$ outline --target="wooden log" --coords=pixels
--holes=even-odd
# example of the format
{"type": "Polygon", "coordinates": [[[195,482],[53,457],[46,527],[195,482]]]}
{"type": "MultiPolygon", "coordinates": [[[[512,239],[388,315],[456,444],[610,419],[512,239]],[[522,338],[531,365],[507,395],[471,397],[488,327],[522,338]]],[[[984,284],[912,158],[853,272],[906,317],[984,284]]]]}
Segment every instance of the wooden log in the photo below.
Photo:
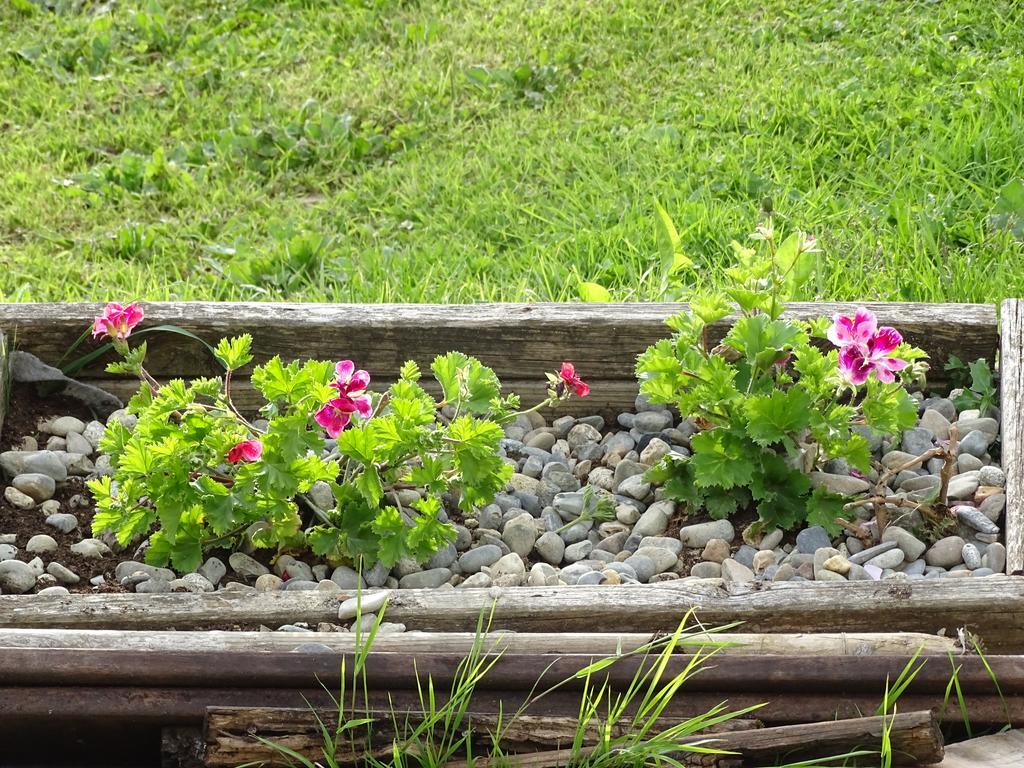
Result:
{"type": "MultiPolygon", "coordinates": [[[[309,709],[239,708],[209,708],[205,728],[206,762],[208,766],[236,766],[255,761],[267,766],[282,764],[280,754],[254,737],[270,740],[312,760],[322,757],[323,737],[318,722],[325,723],[332,732],[337,724],[337,710],[313,711],[309,709]]],[[[515,752],[554,748],[565,749],[573,744],[579,724],[577,716],[537,716],[508,712],[500,714],[469,713],[461,722],[458,732],[472,734],[476,754],[493,746],[496,736],[504,752],[515,752]]],[[[378,713],[362,709],[345,711],[346,720],[371,719],[372,725],[350,729],[336,743],[335,760],[340,764],[353,763],[369,755],[380,757],[391,753],[393,743],[407,741],[413,729],[420,727],[424,719],[422,712],[378,713]]],[[[747,718],[726,721],[700,732],[705,735],[750,730],[760,727],[759,721],[747,718]]],[[[586,746],[597,744],[601,734],[597,722],[585,724],[580,743],[586,746]]],[[[612,738],[619,738],[628,733],[630,722],[624,718],[609,728],[612,738]]],[[[654,728],[662,730],[679,724],[679,718],[656,718],[654,728]]]]}
{"type": "MultiPolygon", "coordinates": [[[[330,709],[333,705],[328,688],[200,688],[119,686],[0,686],[0,733],[21,723],[60,723],[115,719],[123,725],[202,725],[208,707],[270,707],[330,709]]],[[[826,693],[741,693],[725,696],[719,693],[691,692],[673,698],[662,715],[669,717],[697,717],[724,702],[732,711],[761,706],[752,716],[769,725],[815,722],[862,716],[866,712],[874,712],[880,703],[881,694],[834,691],[826,693]]],[[[969,697],[971,724],[1024,727],[1024,696],[989,696],[978,694],[969,697]]],[[[486,713],[516,711],[533,697],[527,691],[477,690],[473,696],[472,711],[486,713]]],[[[408,711],[419,709],[420,701],[416,690],[370,690],[369,700],[359,702],[370,709],[408,711]]],[[[556,691],[531,702],[528,712],[537,716],[557,716],[578,710],[579,691],[556,691]]],[[[943,722],[958,723],[960,715],[955,704],[943,709],[944,693],[904,694],[900,699],[901,708],[908,711],[935,709],[943,722]]],[[[439,705],[448,699],[443,689],[436,691],[439,705]]]]}
{"type": "MultiPolygon", "coordinates": [[[[930,710],[914,712],[898,713],[889,716],[853,718],[828,722],[783,726],[753,731],[716,735],[705,741],[705,746],[736,752],[748,763],[762,764],[813,760],[860,750],[867,750],[879,753],[882,747],[884,732],[888,732],[892,753],[892,765],[902,766],[935,764],[943,759],[943,739],[937,719],[930,710]]],[[[845,763],[849,765],[878,765],[878,758],[877,754],[845,763]]]]}
{"type": "Polygon", "coordinates": [[[975,738],[946,746],[945,759],[935,768],[1019,768],[1024,760],[1024,730],[1015,730],[975,738]]]}
{"type": "MultiPolygon", "coordinates": [[[[843,765],[878,765],[884,730],[888,732],[892,751],[892,766],[919,766],[937,763],[943,758],[943,739],[936,720],[930,710],[883,717],[854,718],[827,723],[804,724],[726,734],[700,739],[686,739],[672,756],[686,765],[730,768],[752,763],[809,761],[859,751],[870,751],[875,754],[844,760],[843,765]],[[736,753],[732,755],[702,755],[681,748],[688,744],[736,753]]],[[[540,753],[514,756],[510,761],[503,758],[485,758],[474,762],[475,768],[499,768],[506,765],[516,768],[559,768],[573,764],[573,759],[579,759],[570,750],[562,749],[540,753]]],[[[460,763],[450,762],[444,768],[457,768],[460,763]]]]}
{"type": "Polygon", "coordinates": [[[1000,371],[1001,439],[1002,443],[1001,464],[1006,476],[1005,542],[1007,551],[1006,572],[1010,574],[1024,572],[1024,300],[1010,299],[1002,303],[1000,317],[1001,326],[1000,371]]]}
{"type": "MultiPolygon", "coordinates": [[[[632,380],[635,356],[653,342],[668,335],[663,320],[688,306],[674,303],[615,304],[345,305],[341,304],[153,302],[145,304],[146,325],[171,324],[185,328],[212,342],[223,336],[245,332],[252,333],[259,361],[280,353],[283,357],[350,358],[383,379],[396,375],[402,363],[412,355],[422,364],[454,348],[478,357],[504,378],[537,378],[570,354],[583,374],[609,379],[632,380]]],[[[881,322],[899,328],[908,342],[924,348],[934,358],[933,377],[942,378],[944,360],[953,352],[964,359],[994,359],[996,348],[996,320],[993,306],[961,304],[868,303],[881,322]]],[[[58,360],[103,307],[97,303],[63,303],[59,304],[0,304],[0,330],[17,331],[25,350],[52,362],[58,360]]],[[[168,336],[152,346],[147,365],[156,376],[208,374],[215,371],[205,349],[189,339],[168,336]]],[[[787,314],[800,319],[854,312],[856,304],[792,303],[787,314]]],[[[729,326],[729,319],[714,325],[711,339],[717,341],[729,326]]],[[[87,369],[86,373],[104,370],[101,360],[87,369]]]]}
{"type": "MultiPolygon", "coordinates": [[[[482,611],[493,612],[492,628],[522,631],[672,632],[690,607],[705,627],[743,621],[740,631],[772,633],[909,631],[929,633],[966,627],[980,636],[989,650],[1001,652],[1024,646],[1024,579],[1002,576],[973,579],[906,582],[786,583],[724,587],[720,581],[685,581],[617,588],[594,586],[393,591],[388,604],[387,618],[413,629],[436,631],[466,631],[474,628],[482,611]]],[[[325,594],[314,591],[243,594],[76,594],[52,598],[0,595],[0,628],[191,629],[230,625],[277,627],[286,623],[336,621],[339,604],[352,593],[325,594]]]]}
{"type": "MultiPolygon", "coordinates": [[[[161,652],[116,650],[6,649],[0,656],[0,680],[9,685],[134,685],[158,687],[175,685],[192,688],[306,688],[340,682],[341,669],[352,670],[356,667],[355,654],[340,654],[313,647],[302,652],[198,651],[161,652]]],[[[643,653],[621,656],[595,676],[616,691],[625,691],[638,678],[647,678],[656,665],[664,664],[663,680],[700,668],[699,673],[687,679],[686,690],[724,694],[731,692],[823,692],[838,689],[882,695],[888,682],[898,677],[908,661],[901,657],[874,657],[868,663],[857,657],[725,656],[674,654],[666,662],[643,653]]],[[[593,654],[504,654],[485,656],[489,672],[476,683],[479,690],[544,690],[555,685],[567,690],[583,690],[588,683],[578,672],[607,657],[593,654]]],[[[362,679],[370,688],[415,690],[429,678],[436,687],[448,688],[458,680],[465,655],[460,653],[420,654],[373,652],[366,655],[362,679]]],[[[975,655],[955,659],[960,687],[968,695],[1024,694],[1024,656],[991,655],[984,661],[975,655]],[[999,690],[992,681],[993,675],[999,682],[999,690]]],[[[918,656],[923,666],[907,689],[912,693],[945,692],[954,668],[948,656],[918,656]]]]}
{"type": "MultiPolygon", "coordinates": [[[[157,651],[289,651],[313,642],[337,652],[355,652],[357,636],[349,632],[319,632],[312,637],[306,633],[283,632],[70,630],[66,629],[0,629],[0,648],[75,649],[111,649],[157,651]]],[[[919,633],[831,633],[811,634],[719,633],[694,631],[682,636],[679,645],[681,651],[715,647],[716,654],[828,656],[894,656],[906,658],[920,650],[923,655],[942,655],[961,652],[954,639],[919,633]]],[[[525,633],[497,630],[487,634],[484,650],[523,654],[552,653],[588,653],[606,655],[631,652],[663,635],[648,633],[525,633]]],[[[477,634],[469,632],[413,632],[376,635],[373,650],[414,654],[435,652],[468,653],[477,641],[477,634]]]]}

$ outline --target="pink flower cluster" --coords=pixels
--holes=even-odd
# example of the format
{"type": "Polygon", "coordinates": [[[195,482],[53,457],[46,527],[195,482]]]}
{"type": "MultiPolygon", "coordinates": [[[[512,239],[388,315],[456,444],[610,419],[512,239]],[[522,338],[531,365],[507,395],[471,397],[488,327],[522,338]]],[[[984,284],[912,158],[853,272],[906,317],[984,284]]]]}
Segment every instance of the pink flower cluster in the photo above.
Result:
{"type": "Polygon", "coordinates": [[[337,380],[330,385],[338,391],[338,395],[327,402],[315,415],[315,419],[327,432],[330,437],[335,438],[349,425],[353,413],[357,413],[364,418],[370,417],[372,413],[371,397],[364,393],[370,382],[370,375],[365,370],[356,370],[353,361],[343,360],[336,364],[337,380]]]}
{"type": "Polygon", "coordinates": [[[125,341],[133,329],[143,320],[144,314],[142,309],[136,301],[124,306],[114,301],[106,305],[102,314],[95,318],[91,335],[95,338],[106,336],[118,341],[125,341]]]}
{"type": "Polygon", "coordinates": [[[839,369],[844,378],[854,385],[864,384],[872,373],[883,383],[892,383],[895,379],[894,373],[908,366],[906,361],[890,356],[902,342],[901,334],[892,327],[878,327],[875,315],[865,308],[860,307],[853,318],[837,315],[827,333],[828,339],[839,348],[839,369]]]}

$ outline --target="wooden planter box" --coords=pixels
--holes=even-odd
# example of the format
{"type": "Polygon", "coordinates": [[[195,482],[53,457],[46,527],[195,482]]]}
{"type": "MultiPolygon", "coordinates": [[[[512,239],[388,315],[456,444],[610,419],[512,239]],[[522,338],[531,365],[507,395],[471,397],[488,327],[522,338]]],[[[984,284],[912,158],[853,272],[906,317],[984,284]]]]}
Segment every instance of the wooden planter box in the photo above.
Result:
{"type": "MultiPolygon", "coordinates": [[[[378,391],[395,378],[403,361],[412,358],[426,368],[435,355],[456,349],[477,357],[495,370],[508,390],[522,394],[525,404],[544,397],[544,373],[571,359],[593,388],[590,398],[570,400],[560,412],[612,414],[631,409],[638,390],[633,371],[636,355],[669,332],[662,320],[686,307],[679,304],[490,304],[457,306],[218,303],[147,303],[147,324],[175,324],[212,342],[229,334],[252,333],[259,363],[272,356],[351,359],[371,373],[378,391]]],[[[657,631],[673,629],[688,607],[697,607],[705,624],[745,621],[742,632],[845,631],[934,631],[968,626],[993,647],[1024,646],[1024,579],[950,579],[937,582],[785,584],[725,588],[717,583],[672,583],[625,588],[597,587],[428,590],[394,591],[387,616],[413,629],[472,631],[480,610],[496,604],[493,627],[529,631],[657,631]]],[[[1000,329],[994,306],[868,303],[883,324],[896,326],[909,342],[925,349],[931,357],[931,382],[942,383],[944,362],[953,354],[966,361],[999,359],[1002,391],[1002,464],[1007,476],[1006,538],[1008,574],[1024,569],[1024,467],[1020,416],[1024,395],[1021,349],[1024,344],[1024,304],[1013,299],[1002,304],[1000,329]]],[[[275,624],[336,620],[340,596],[298,592],[249,596],[205,595],[75,595],[43,601],[30,596],[0,596],[0,627],[59,627],[137,629],[201,628],[236,622],[275,624]]],[[[99,304],[0,304],[0,328],[16,347],[52,362],[60,358],[101,309],[99,304]]],[[[153,340],[147,368],[159,379],[217,374],[207,351],[191,340],[169,334],[153,340]]],[[[97,363],[78,375],[125,398],[137,387],[133,380],[108,376],[97,363]]],[[[804,318],[854,311],[855,304],[793,304],[791,315],[804,318]]],[[[241,405],[253,404],[252,390],[236,389],[241,405]]],[[[727,320],[713,327],[719,338],[729,326],[727,320]]]]}

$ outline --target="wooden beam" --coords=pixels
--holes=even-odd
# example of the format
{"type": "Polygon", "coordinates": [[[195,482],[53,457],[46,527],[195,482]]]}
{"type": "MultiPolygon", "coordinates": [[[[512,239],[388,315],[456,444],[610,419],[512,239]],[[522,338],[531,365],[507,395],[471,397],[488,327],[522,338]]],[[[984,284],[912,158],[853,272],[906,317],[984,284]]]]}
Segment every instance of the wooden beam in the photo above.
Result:
{"type": "MultiPolygon", "coordinates": [[[[280,754],[253,737],[271,740],[311,759],[322,758],[323,738],[317,719],[333,728],[339,715],[336,710],[313,711],[309,709],[243,708],[209,708],[205,728],[206,766],[235,766],[255,762],[268,766],[280,764],[280,754]]],[[[571,747],[579,725],[578,716],[537,716],[507,712],[502,715],[471,713],[462,719],[459,731],[474,733],[474,754],[485,754],[493,744],[492,735],[499,735],[503,750],[508,752],[571,747]]],[[[336,744],[335,761],[339,764],[355,763],[371,754],[381,757],[391,753],[393,741],[407,740],[412,729],[420,726],[424,719],[422,712],[376,712],[350,709],[345,712],[346,719],[371,719],[373,728],[362,727],[348,731],[336,744]]],[[[740,718],[723,722],[700,732],[707,735],[757,729],[760,721],[740,718]]],[[[588,746],[598,743],[601,734],[596,721],[584,726],[581,742],[588,746]]],[[[628,733],[629,720],[624,718],[609,728],[612,738],[619,738],[628,733]]],[[[657,718],[654,727],[662,730],[679,724],[678,718],[657,718]]]]}
{"type": "MultiPolygon", "coordinates": [[[[191,330],[210,342],[226,335],[250,332],[259,362],[279,353],[282,357],[350,358],[382,380],[395,375],[410,355],[423,365],[438,354],[457,349],[480,358],[504,379],[541,379],[543,372],[570,356],[584,376],[631,381],[636,354],[668,333],[662,321],[688,305],[669,303],[613,304],[352,305],[328,304],[204,302],[145,303],[147,325],[172,324],[191,330]]],[[[994,359],[997,343],[995,310],[989,305],[952,304],[868,303],[881,322],[899,328],[908,342],[924,348],[934,358],[932,372],[936,380],[944,376],[942,364],[951,352],[965,359],[994,359]]],[[[17,331],[24,349],[52,362],[60,357],[103,307],[97,303],[62,303],[58,304],[0,304],[0,330],[17,331]]],[[[151,346],[147,367],[158,376],[207,374],[215,370],[206,351],[189,339],[170,336],[151,346]]],[[[856,304],[792,303],[788,315],[802,319],[854,311],[856,304]]],[[[711,330],[714,341],[722,336],[731,321],[723,319],[711,330]]],[[[102,360],[85,372],[103,371],[102,360]]]]}
{"type": "MultiPolygon", "coordinates": [[[[312,636],[307,633],[232,631],[140,631],[52,629],[0,629],[0,649],[26,648],[45,649],[114,649],[148,651],[287,651],[306,646],[312,642],[338,653],[355,652],[357,636],[349,632],[320,632],[312,636]]],[[[859,657],[892,656],[907,658],[919,650],[924,655],[943,655],[960,651],[954,639],[919,633],[809,633],[787,634],[751,633],[717,633],[693,631],[682,637],[679,645],[680,651],[713,644],[717,655],[745,654],[750,655],[851,656],[859,657]]],[[[483,646],[484,650],[523,654],[558,653],[589,653],[605,655],[631,652],[661,636],[650,633],[526,633],[497,630],[487,634],[483,646]]],[[[477,636],[472,632],[413,632],[376,635],[373,650],[386,652],[425,653],[468,653],[474,646],[477,636]]]]}
{"type": "MultiPolygon", "coordinates": [[[[331,709],[331,693],[338,695],[327,681],[328,689],[319,685],[306,689],[278,688],[205,688],[118,686],[0,686],[0,724],[6,729],[17,723],[59,723],[115,719],[123,725],[202,725],[208,707],[270,707],[331,709]]],[[[824,693],[778,693],[764,692],[731,694],[692,692],[672,698],[663,714],[667,717],[696,717],[723,703],[733,711],[765,704],[752,715],[766,724],[792,724],[858,717],[875,711],[881,701],[881,694],[835,691],[824,693]]],[[[473,695],[472,712],[494,713],[515,711],[530,700],[529,712],[538,716],[561,715],[579,708],[579,691],[556,691],[538,699],[526,691],[479,689],[473,695]]],[[[971,724],[1024,726],[1024,696],[987,696],[978,694],[969,697],[971,724]]],[[[361,704],[375,710],[415,711],[421,707],[416,690],[370,690],[369,701],[361,704]]],[[[944,693],[903,694],[899,705],[906,711],[936,709],[944,722],[959,723],[960,714],[954,703],[943,710],[944,693]]],[[[442,688],[436,692],[439,705],[448,698],[442,688]]]]}
{"type": "MultiPolygon", "coordinates": [[[[177,686],[192,688],[310,688],[322,681],[331,684],[340,679],[340,669],[355,669],[355,653],[314,652],[186,651],[162,652],[117,650],[5,649],[0,656],[0,679],[7,685],[36,686],[138,685],[150,687],[177,686]]],[[[618,657],[598,675],[614,690],[625,690],[637,677],[647,675],[656,663],[663,663],[666,680],[697,666],[701,672],[687,681],[687,691],[728,692],[824,692],[837,689],[882,695],[887,682],[897,678],[908,661],[902,657],[875,657],[869,664],[857,657],[733,656],[674,654],[664,662],[655,655],[635,654],[618,657]]],[[[576,674],[604,656],[599,654],[503,654],[487,656],[489,671],[477,687],[490,690],[543,690],[556,684],[567,690],[582,690],[586,682],[576,674]]],[[[366,655],[363,675],[370,688],[414,690],[428,678],[444,689],[456,682],[465,653],[372,652],[366,655]]],[[[1024,694],[1024,656],[991,655],[986,662],[974,655],[955,659],[961,689],[968,695],[1024,694]],[[1000,682],[997,690],[992,681],[993,675],[1000,682]]],[[[947,656],[917,656],[923,666],[908,689],[912,693],[945,692],[954,667],[947,656]]]]}
{"type": "Polygon", "coordinates": [[[1007,553],[1006,572],[1011,574],[1024,571],[1024,300],[1010,299],[1002,302],[1000,315],[1001,329],[1001,341],[999,371],[1000,382],[1001,440],[1001,464],[1006,476],[1006,502],[1004,527],[1007,553]]]}
{"type": "MultiPolygon", "coordinates": [[[[945,579],[923,582],[786,583],[724,587],[720,581],[685,581],[617,588],[596,586],[392,591],[386,617],[411,629],[434,631],[471,631],[482,612],[494,610],[492,628],[536,632],[672,632],[689,609],[694,609],[696,618],[708,627],[743,621],[741,632],[779,633],[900,631],[934,633],[944,628],[950,636],[961,626],[979,635],[989,651],[1024,650],[1024,580],[1002,576],[963,580],[945,579]]],[[[195,629],[236,625],[247,629],[262,624],[275,628],[286,623],[336,621],[339,604],[353,593],[322,594],[314,591],[246,594],[77,594],[44,600],[32,595],[0,595],[0,627],[94,629],[195,629]]]]}
{"type": "MultiPolygon", "coordinates": [[[[802,724],[716,735],[707,738],[682,740],[680,746],[698,744],[707,748],[736,754],[703,755],[681,748],[671,756],[688,766],[706,766],[710,768],[738,768],[743,765],[816,760],[859,751],[871,751],[870,755],[844,760],[843,765],[877,766],[883,742],[883,733],[887,733],[891,751],[891,766],[923,766],[939,762],[943,756],[943,739],[936,720],[930,710],[883,717],[862,717],[823,723],[802,724]]],[[[562,768],[573,764],[576,755],[569,749],[514,756],[476,760],[474,768],[562,768]]],[[[444,768],[458,768],[459,762],[452,761],[444,768]]]]}

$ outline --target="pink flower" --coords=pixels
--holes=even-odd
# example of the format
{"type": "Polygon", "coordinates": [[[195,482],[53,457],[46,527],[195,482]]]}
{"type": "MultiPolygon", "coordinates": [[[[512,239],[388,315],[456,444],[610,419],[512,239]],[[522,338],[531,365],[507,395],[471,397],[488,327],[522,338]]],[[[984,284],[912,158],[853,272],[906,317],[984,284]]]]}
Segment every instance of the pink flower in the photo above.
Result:
{"type": "Polygon", "coordinates": [[[256,439],[251,439],[239,443],[231,448],[227,456],[227,460],[232,463],[245,462],[252,462],[257,460],[262,456],[263,448],[262,443],[256,439]]]}
{"type": "Polygon", "coordinates": [[[585,397],[589,395],[590,389],[589,385],[584,382],[576,372],[573,363],[569,362],[563,362],[559,375],[562,385],[572,387],[578,397],[585,397]]]}
{"type": "Polygon", "coordinates": [[[143,320],[144,314],[142,309],[136,301],[125,306],[118,303],[111,302],[107,304],[102,314],[95,318],[92,334],[95,339],[106,336],[119,341],[124,341],[135,327],[143,320]]]}
{"type": "Polygon", "coordinates": [[[906,367],[908,362],[890,356],[902,342],[902,336],[892,327],[878,328],[875,316],[866,308],[859,308],[853,318],[837,315],[827,334],[828,338],[839,347],[839,369],[844,378],[854,385],[864,384],[872,372],[882,383],[892,383],[895,379],[894,373],[906,367]]]}
{"type": "Polygon", "coordinates": [[[841,348],[851,344],[867,344],[877,331],[877,321],[873,313],[865,308],[859,308],[853,318],[840,315],[834,315],[834,323],[827,332],[828,339],[835,345],[841,348]]]}
{"type": "Polygon", "coordinates": [[[364,418],[369,418],[372,414],[372,404],[370,396],[364,393],[370,382],[370,375],[365,370],[356,370],[353,361],[343,360],[336,365],[337,380],[329,385],[338,391],[338,395],[327,402],[313,417],[326,430],[330,437],[335,438],[350,424],[353,412],[364,418]]]}
{"type": "Polygon", "coordinates": [[[348,410],[353,403],[347,398],[334,398],[322,406],[316,413],[314,417],[317,423],[323,427],[331,438],[335,438],[350,424],[352,410],[348,410]]]}

